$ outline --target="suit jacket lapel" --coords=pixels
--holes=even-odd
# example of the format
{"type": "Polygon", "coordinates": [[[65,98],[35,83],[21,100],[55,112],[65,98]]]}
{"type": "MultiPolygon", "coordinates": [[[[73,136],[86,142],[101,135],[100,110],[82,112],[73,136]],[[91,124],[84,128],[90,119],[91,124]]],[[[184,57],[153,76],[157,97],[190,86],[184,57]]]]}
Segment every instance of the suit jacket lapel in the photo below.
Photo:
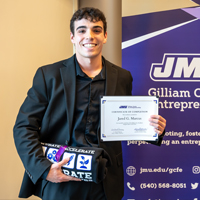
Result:
{"type": "Polygon", "coordinates": [[[118,71],[114,68],[112,64],[106,60],[105,59],[106,71],[106,84],[105,95],[111,96],[115,94],[117,82],[118,71]]]}
{"type": "Polygon", "coordinates": [[[64,67],[60,69],[60,71],[64,88],[66,103],[67,118],[67,122],[69,133],[68,135],[67,133],[67,139],[66,143],[70,141],[70,139],[72,131],[72,127],[74,111],[75,103],[76,85],[76,73],[75,69],[74,56],[69,59],[63,62],[65,63],[62,64],[66,65],[64,67]]]}
{"type": "MultiPolygon", "coordinates": [[[[67,140],[69,143],[72,132],[72,127],[74,112],[75,103],[76,85],[76,74],[74,58],[75,54],[74,56],[64,61],[64,67],[60,69],[60,71],[64,88],[66,102],[67,122],[68,129],[69,131],[67,135],[67,140]]],[[[106,80],[105,95],[109,95],[110,96],[115,95],[116,88],[117,82],[118,71],[113,67],[111,63],[106,60],[105,59],[106,71],[106,80]]]]}
{"type": "MultiPolygon", "coordinates": [[[[115,95],[116,88],[117,82],[118,72],[113,66],[113,64],[103,58],[105,63],[106,69],[106,82],[105,91],[105,95],[110,96],[115,95]]],[[[100,122],[99,122],[97,134],[98,134],[98,140],[99,145],[101,145],[100,134],[100,122]]]]}

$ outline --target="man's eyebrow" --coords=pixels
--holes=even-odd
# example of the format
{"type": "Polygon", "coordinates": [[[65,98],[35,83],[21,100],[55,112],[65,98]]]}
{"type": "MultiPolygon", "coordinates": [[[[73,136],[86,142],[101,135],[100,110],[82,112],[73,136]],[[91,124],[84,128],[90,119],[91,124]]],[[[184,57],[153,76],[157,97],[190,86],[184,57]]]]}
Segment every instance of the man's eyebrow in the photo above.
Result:
{"type": "MultiPolygon", "coordinates": [[[[87,29],[86,28],[88,27],[84,26],[79,26],[79,28],[78,26],[76,30],[83,28],[87,29]]],[[[98,26],[94,26],[91,28],[97,28],[104,29],[102,27],[97,25],[98,26]]]]}
{"type": "Polygon", "coordinates": [[[103,29],[101,26],[95,26],[92,28],[98,28],[103,29]]]}
{"type": "Polygon", "coordinates": [[[79,28],[78,26],[76,30],[83,28],[86,28],[86,26],[79,26],[79,28]]]}

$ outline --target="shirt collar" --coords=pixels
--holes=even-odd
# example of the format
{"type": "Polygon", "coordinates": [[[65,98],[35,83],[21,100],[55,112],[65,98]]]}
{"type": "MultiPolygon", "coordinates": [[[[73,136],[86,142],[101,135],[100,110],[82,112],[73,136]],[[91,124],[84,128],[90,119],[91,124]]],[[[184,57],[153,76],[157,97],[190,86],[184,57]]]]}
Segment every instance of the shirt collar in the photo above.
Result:
{"type": "MultiPolygon", "coordinates": [[[[76,76],[87,77],[88,79],[88,76],[82,71],[75,55],[75,64],[76,72],[76,76]]],[[[101,71],[95,78],[95,80],[98,76],[98,79],[105,79],[105,66],[106,68],[104,59],[102,59],[102,66],[103,66],[101,71]]]]}

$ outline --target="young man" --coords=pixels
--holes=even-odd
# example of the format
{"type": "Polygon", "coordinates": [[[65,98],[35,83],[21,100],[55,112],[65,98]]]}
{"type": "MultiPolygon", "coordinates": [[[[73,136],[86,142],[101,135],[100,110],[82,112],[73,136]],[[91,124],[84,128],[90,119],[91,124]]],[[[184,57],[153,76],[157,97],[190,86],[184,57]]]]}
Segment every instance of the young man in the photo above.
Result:
{"type": "MultiPolygon", "coordinates": [[[[34,78],[32,88],[29,90],[28,95],[20,109],[14,129],[14,136],[16,147],[26,170],[20,192],[19,197],[26,198],[33,194],[40,197],[45,200],[120,200],[123,196],[123,189],[124,185],[123,180],[122,151],[120,142],[101,142],[99,138],[100,128],[99,122],[100,110],[100,95],[131,95],[132,87],[132,76],[129,72],[109,62],[102,57],[102,48],[107,40],[107,26],[105,17],[100,10],[92,8],[83,8],[74,13],[71,20],[70,27],[71,31],[70,35],[72,43],[76,46],[76,54],[67,60],[58,62],[51,65],[44,66],[38,69],[34,78]],[[73,146],[74,147],[92,147],[103,148],[108,154],[110,158],[111,164],[107,169],[107,173],[105,179],[99,184],[92,182],[84,182],[79,179],[62,173],[61,167],[67,163],[70,159],[64,159],[60,162],[52,164],[48,159],[44,157],[41,142],[73,146]]],[[[161,136],[158,146],[161,142],[166,123],[165,119],[158,115],[149,118],[151,125],[155,127],[155,131],[161,136]]]]}

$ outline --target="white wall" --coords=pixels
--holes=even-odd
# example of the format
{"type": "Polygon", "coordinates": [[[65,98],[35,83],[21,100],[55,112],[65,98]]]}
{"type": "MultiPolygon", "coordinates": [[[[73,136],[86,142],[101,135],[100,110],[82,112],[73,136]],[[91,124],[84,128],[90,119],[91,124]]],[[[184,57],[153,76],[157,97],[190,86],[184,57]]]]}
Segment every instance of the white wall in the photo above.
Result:
{"type": "MultiPolygon", "coordinates": [[[[70,40],[69,29],[69,21],[73,13],[73,0],[0,0],[0,97],[1,95],[0,102],[0,150],[1,154],[0,175],[0,199],[5,200],[10,199],[14,200],[18,199],[18,194],[22,179],[24,169],[17,153],[14,145],[12,129],[20,106],[25,98],[26,94],[32,83],[32,79],[35,73],[37,68],[43,65],[67,58],[73,54],[73,48],[70,40]]],[[[35,196],[30,199],[37,199],[35,196]]]]}

